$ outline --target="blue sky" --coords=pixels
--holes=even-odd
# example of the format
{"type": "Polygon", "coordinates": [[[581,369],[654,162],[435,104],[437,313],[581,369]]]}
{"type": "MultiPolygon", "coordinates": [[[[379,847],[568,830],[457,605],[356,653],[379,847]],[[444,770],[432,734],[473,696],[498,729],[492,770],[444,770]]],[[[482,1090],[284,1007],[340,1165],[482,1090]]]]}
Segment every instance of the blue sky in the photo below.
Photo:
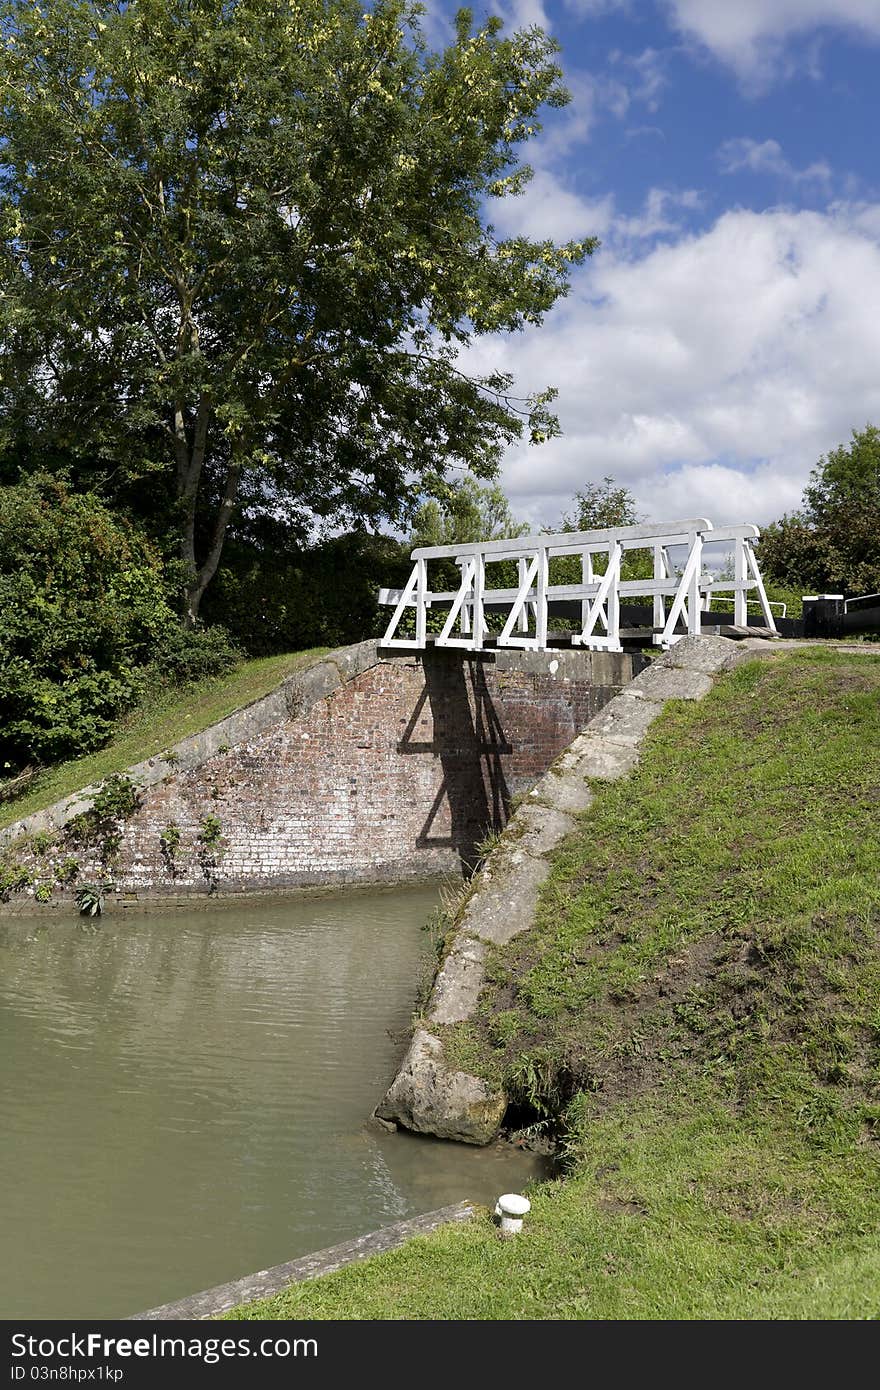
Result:
{"type": "MultiPolygon", "coordinates": [[[[494,204],[491,217],[500,232],[564,238],[596,233],[603,246],[574,278],[571,294],[535,332],[480,342],[469,355],[470,365],[511,369],[523,391],[555,384],[564,437],[538,450],[514,447],[505,461],[504,481],[516,512],[534,523],[554,523],[583,482],[610,474],[631,488],[649,519],[702,514],[716,521],[767,521],[796,506],[816,459],[869,421],[880,423],[880,174],[876,155],[880,50],[880,0],[500,0],[492,6],[513,28],[539,22],[559,39],[572,104],[547,118],[544,133],[527,151],[536,175],[526,195],[494,204]]],[[[437,42],[454,7],[433,3],[428,18],[430,36],[437,42]]]]}

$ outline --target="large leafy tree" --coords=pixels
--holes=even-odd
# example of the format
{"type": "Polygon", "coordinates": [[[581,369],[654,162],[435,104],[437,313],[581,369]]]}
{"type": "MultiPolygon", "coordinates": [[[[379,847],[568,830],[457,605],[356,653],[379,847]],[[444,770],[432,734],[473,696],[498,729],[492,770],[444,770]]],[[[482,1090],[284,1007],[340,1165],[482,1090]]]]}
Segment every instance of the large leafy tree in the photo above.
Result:
{"type": "Polygon", "coordinates": [[[508,498],[498,483],[480,483],[471,475],[465,475],[457,485],[449,487],[443,499],[431,498],[421,505],[415,514],[409,537],[410,546],[445,546],[457,543],[471,543],[527,534],[530,528],[527,523],[517,521],[513,516],[508,498]]]}
{"type": "Polygon", "coordinates": [[[854,430],[850,442],[833,450],[819,460],[804,491],[802,507],[763,530],[760,545],[760,562],[768,577],[801,591],[838,590],[850,595],[880,591],[880,429],[870,424],[861,430],[854,430]]]}
{"type": "Polygon", "coordinates": [[[419,26],[420,6],[401,0],[299,0],[4,0],[0,60],[2,315],[0,409],[5,455],[60,457],[92,486],[118,490],[167,520],[177,538],[186,620],[192,622],[218,564],[230,519],[264,510],[300,526],[319,517],[340,524],[406,518],[407,508],[454,464],[491,477],[503,446],[527,427],[537,441],[555,429],[547,391],[517,400],[508,375],[469,376],[460,369],[460,350],[475,336],[537,324],[567,287],[569,269],[596,245],[496,237],[486,219],[487,200],[519,193],[530,175],[517,150],[538,128],[539,109],[566,101],[553,41],[536,27],[507,36],[495,17],[476,27],[467,11],[459,13],[454,41],[441,55],[427,51],[419,26]]]}

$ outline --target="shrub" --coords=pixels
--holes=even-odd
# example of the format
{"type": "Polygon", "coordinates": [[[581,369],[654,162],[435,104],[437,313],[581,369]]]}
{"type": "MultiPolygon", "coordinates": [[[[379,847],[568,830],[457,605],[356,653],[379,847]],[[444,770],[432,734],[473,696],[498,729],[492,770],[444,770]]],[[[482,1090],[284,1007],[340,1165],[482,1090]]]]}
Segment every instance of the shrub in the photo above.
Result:
{"type": "Polygon", "coordinates": [[[151,685],[181,686],[223,674],[232,669],[241,661],[242,653],[222,626],[185,630],[179,623],[164,630],[155,644],[150,662],[145,672],[145,679],[151,685]]]}
{"type": "Polygon", "coordinates": [[[401,586],[410,573],[409,548],[389,537],[357,532],[338,536],[296,553],[265,550],[241,542],[227,544],[223,567],[205,596],[202,611],[207,620],[225,625],[236,642],[253,657],[317,646],[339,646],[381,634],[391,613],[378,605],[378,588],[401,586]]]}
{"type": "Polygon", "coordinates": [[[132,525],[112,512],[95,496],[74,494],[64,481],[39,473],[20,483],[0,488],[0,766],[11,772],[32,763],[51,762],[94,749],[106,740],[120,714],[136,700],[139,686],[136,669],[148,661],[157,642],[177,623],[167,601],[161,559],[151,542],[132,525]]]}

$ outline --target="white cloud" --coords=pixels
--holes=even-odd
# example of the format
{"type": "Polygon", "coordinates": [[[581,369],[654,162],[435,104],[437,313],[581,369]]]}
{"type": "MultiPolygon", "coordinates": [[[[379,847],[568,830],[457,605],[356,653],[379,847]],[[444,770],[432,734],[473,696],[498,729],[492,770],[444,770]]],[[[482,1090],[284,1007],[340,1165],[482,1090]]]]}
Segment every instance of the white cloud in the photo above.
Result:
{"type": "Polygon", "coordinates": [[[630,69],[634,76],[628,88],[629,101],[643,103],[650,112],[656,111],[659,105],[659,96],[669,81],[666,72],[666,54],[653,48],[649,47],[637,54],[627,54],[615,49],[609,56],[609,61],[614,65],[618,65],[630,69]]]}
{"type": "Polygon", "coordinates": [[[708,231],[666,243],[634,258],[632,245],[602,251],[576,276],[571,293],[539,330],[475,345],[467,360],[470,368],[511,370],[523,392],[555,383],[564,437],[538,449],[516,447],[506,461],[505,481],[516,511],[533,522],[553,523],[584,483],[611,474],[633,490],[643,511],[656,521],[683,515],[706,515],[716,522],[766,521],[797,505],[804,485],[819,456],[870,420],[880,422],[880,322],[874,308],[880,299],[880,205],[839,206],[826,212],[727,212],[708,231]]]}
{"type": "MultiPolygon", "coordinates": [[[[880,39],[880,6],[876,0],[666,0],[673,24],[683,33],[704,46],[718,59],[733,68],[744,81],[752,85],[767,83],[778,69],[791,40],[804,37],[822,28],[854,30],[862,36],[880,39]]],[[[806,55],[807,66],[815,71],[816,56],[814,48],[806,55]]]]}
{"type": "Polygon", "coordinates": [[[697,190],[678,191],[653,187],[647,192],[642,211],[634,216],[613,218],[610,223],[610,234],[617,244],[647,239],[679,230],[680,222],[674,215],[674,209],[697,210],[702,206],[702,197],[697,190]]]}
{"type": "Polygon", "coordinates": [[[542,0],[496,0],[492,7],[504,20],[507,26],[512,29],[528,28],[537,25],[549,33],[552,28],[552,24],[547,14],[542,0]]]}
{"type": "Polygon", "coordinates": [[[799,171],[787,160],[779,143],[772,139],[759,142],[749,138],[739,137],[725,141],[717,152],[723,173],[732,173],[745,170],[761,174],[768,174],[796,185],[811,183],[829,186],[832,176],[831,167],[823,160],[814,162],[799,171]]]}
{"type": "Polygon", "coordinates": [[[701,207],[701,196],[697,190],[675,190],[652,188],[647,193],[641,211],[631,217],[616,213],[613,193],[597,199],[588,199],[566,188],[560,177],[546,169],[538,169],[523,194],[494,202],[489,208],[490,222],[503,236],[525,236],[533,240],[550,239],[562,241],[590,236],[609,237],[616,248],[680,230],[680,221],[675,214],[676,209],[692,211],[701,207]]]}
{"type": "Polygon", "coordinates": [[[489,221],[504,236],[525,236],[533,240],[552,239],[558,242],[605,234],[610,224],[613,213],[613,198],[611,194],[592,201],[566,189],[563,183],[547,169],[538,169],[522,194],[490,202],[487,210],[489,221]]]}
{"type": "Polygon", "coordinates": [[[625,132],[626,139],[635,139],[643,137],[657,137],[665,142],[666,138],[665,133],[661,128],[655,125],[640,125],[628,128],[625,132]]]}

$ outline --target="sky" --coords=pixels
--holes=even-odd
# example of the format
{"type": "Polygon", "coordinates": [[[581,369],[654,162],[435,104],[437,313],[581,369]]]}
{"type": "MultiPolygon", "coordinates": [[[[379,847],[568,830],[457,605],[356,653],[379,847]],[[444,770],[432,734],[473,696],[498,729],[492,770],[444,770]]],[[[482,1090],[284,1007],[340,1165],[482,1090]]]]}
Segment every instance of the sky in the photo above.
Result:
{"type": "MultiPolygon", "coordinates": [[[[478,18],[492,8],[514,29],[537,23],[558,38],[571,104],[547,115],[543,133],[522,149],[536,173],[524,196],[491,202],[491,219],[498,232],[564,240],[597,234],[602,246],[572,277],[571,291],[536,330],[479,341],[466,357],[469,368],[510,370],[523,395],[554,384],[563,436],[539,448],[516,445],[506,455],[501,478],[515,514],[537,526],[557,523],[583,485],[611,476],[634,493],[640,513],[651,521],[704,515],[715,523],[767,522],[797,507],[811,470],[822,456],[869,422],[880,424],[880,175],[877,154],[880,0],[497,0],[471,6],[478,18]]],[[[428,13],[429,36],[438,42],[454,6],[433,0],[428,13]]]]}

